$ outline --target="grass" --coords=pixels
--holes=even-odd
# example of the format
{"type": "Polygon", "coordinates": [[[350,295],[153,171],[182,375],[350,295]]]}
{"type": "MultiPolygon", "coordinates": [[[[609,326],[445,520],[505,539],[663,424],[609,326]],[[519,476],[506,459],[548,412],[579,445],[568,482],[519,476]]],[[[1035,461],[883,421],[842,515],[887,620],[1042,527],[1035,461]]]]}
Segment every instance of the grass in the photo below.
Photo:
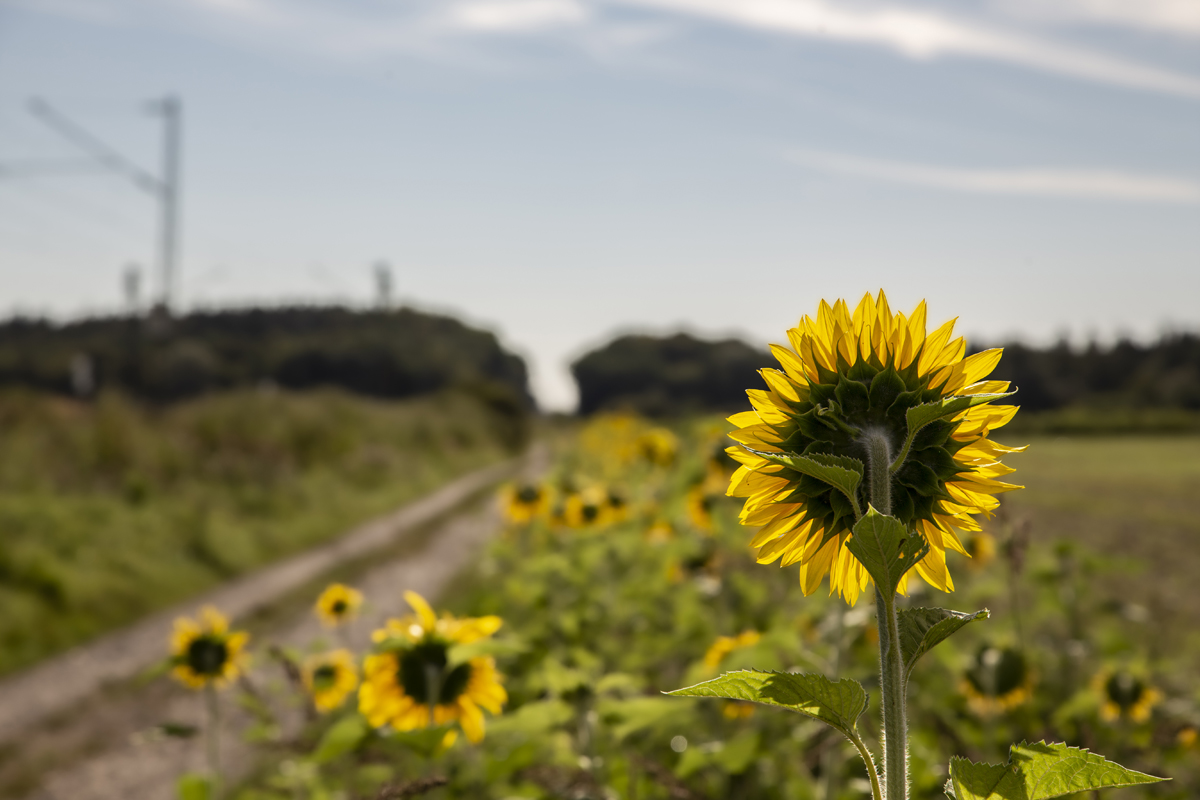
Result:
{"type": "Polygon", "coordinates": [[[333,537],[350,526],[424,494],[454,476],[505,457],[515,446],[510,421],[470,394],[454,393],[395,403],[372,401],[333,392],[290,394],[268,391],[244,391],[212,396],[163,410],[145,408],[119,396],[107,396],[90,405],[24,394],[0,396],[0,529],[3,533],[0,566],[0,674],[7,673],[218,584],[234,576],[333,537]]]}
{"type": "Polygon", "coordinates": [[[1114,561],[1105,591],[1111,598],[1139,604],[1151,612],[1159,636],[1187,637],[1200,627],[1200,604],[1194,603],[1194,584],[1200,573],[1200,516],[1195,513],[1195,495],[1200,483],[1200,436],[1135,436],[1032,438],[1028,452],[1005,459],[1019,470],[1013,478],[1028,488],[1004,496],[1007,509],[1030,520],[1034,540],[1068,539],[1114,561]]]}

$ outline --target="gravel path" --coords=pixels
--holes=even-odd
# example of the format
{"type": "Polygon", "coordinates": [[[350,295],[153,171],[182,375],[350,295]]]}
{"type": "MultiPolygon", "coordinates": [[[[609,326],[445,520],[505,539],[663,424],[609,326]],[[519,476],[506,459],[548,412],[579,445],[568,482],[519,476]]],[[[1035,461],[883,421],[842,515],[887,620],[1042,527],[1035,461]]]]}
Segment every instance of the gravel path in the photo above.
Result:
{"type": "MultiPolygon", "coordinates": [[[[305,604],[276,619],[269,616],[274,605],[342,566],[369,563],[353,581],[369,599],[363,615],[348,633],[350,645],[365,647],[371,630],[403,609],[402,591],[412,589],[431,599],[469,563],[500,523],[493,503],[460,510],[469,500],[513,473],[537,474],[545,469],[547,454],[538,448],[521,461],[505,463],[466,475],[425,498],[365,524],[333,542],[271,566],[0,682],[0,795],[45,800],[171,800],[178,775],[204,766],[201,741],[159,737],[153,732],[165,721],[196,724],[203,719],[200,694],[185,690],[163,677],[146,683],[135,676],[162,658],[173,620],[211,602],[236,620],[265,614],[265,631],[256,633],[252,644],[304,645],[324,635],[305,604]],[[391,549],[393,554],[370,566],[369,559],[391,549]],[[406,545],[409,552],[396,555],[395,550],[406,545]]],[[[253,755],[237,734],[248,721],[243,711],[227,710],[221,762],[229,775],[243,774],[253,765],[253,755]]],[[[265,671],[277,676],[279,667],[260,656],[250,677],[258,683],[265,671]]]]}

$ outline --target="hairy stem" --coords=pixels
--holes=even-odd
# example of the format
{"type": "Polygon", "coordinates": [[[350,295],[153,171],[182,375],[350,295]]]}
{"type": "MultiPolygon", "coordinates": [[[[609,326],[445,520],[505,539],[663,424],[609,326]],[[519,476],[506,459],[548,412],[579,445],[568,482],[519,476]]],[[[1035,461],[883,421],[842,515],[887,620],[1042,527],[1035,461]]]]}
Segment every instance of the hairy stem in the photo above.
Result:
{"type": "Polygon", "coordinates": [[[899,644],[898,616],[894,597],[885,597],[876,589],[877,614],[880,631],[880,654],[884,740],[884,775],[886,800],[908,800],[907,725],[903,659],[899,644]]]}
{"type": "Polygon", "coordinates": [[[862,440],[867,452],[867,466],[869,485],[870,502],[878,512],[887,515],[891,515],[891,483],[892,477],[889,467],[891,461],[890,444],[886,435],[883,431],[867,429],[864,433],[862,440]]]}
{"type": "MultiPolygon", "coordinates": [[[[907,728],[904,668],[899,642],[898,619],[894,593],[885,594],[876,586],[876,605],[879,635],[884,741],[884,797],[888,800],[907,800],[908,792],[907,759],[907,728]]],[[[864,430],[863,442],[867,452],[867,465],[871,503],[879,513],[891,515],[891,452],[890,443],[884,431],[864,430]]]]}
{"type": "Polygon", "coordinates": [[[884,800],[879,778],[875,763],[872,755],[860,736],[856,732],[851,741],[858,751],[866,766],[871,786],[873,800],[884,800]]]}

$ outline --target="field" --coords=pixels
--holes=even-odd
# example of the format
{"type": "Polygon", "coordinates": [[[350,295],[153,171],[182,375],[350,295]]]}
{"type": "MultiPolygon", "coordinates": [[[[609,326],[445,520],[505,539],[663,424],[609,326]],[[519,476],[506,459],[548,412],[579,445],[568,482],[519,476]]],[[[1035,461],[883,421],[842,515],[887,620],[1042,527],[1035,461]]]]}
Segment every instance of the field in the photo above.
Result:
{"type": "Polygon", "coordinates": [[[262,389],[208,396],[159,411],[111,394],[90,405],[25,393],[0,396],[0,528],[4,542],[0,558],[0,674],[14,670],[215,585],[248,570],[333,537],[353,525],[424,494],[454,476],[511,455],[520,445],[520,432],[473,394],[450,392],[411,401],[384,403],[333,392],[292,394],[262,389]]]}
{"type": "MultiPolygon", "coordinates": [[[[859,726],[875,737],[878,725],[877,631],[869,598],[850,608],[820,592],[804,598],[793,568],[755,565],[733,502],[722,495],[728,464],[717,458],[724,428],[717,420],[678,424],[670,433],[629,417],[600,417],[577,431],[559,431],[556,464],[542,486],[556,499],[526,522],[521,513],[471,572],[437,604],[461,615],[499,615],[505,622],[490,652],[503,675],[509,701],[477,746],[460,739],[447,749],[444,727],[402,733],[372,730],[349,702],[296,734],[270,740],[259,771],[232,793],[242,800],[389,796],[433,775],[449,782],[428,797],[559,798],[859,798],[867,793],[864,770],[836,734],[813,719],[724,700],[666,697],[661,694],[739,668],[817,671],[859,679],[875,697],[859,726]]],[[[1193,555],[1181,555],[1197,525],[1182,512],[1196,483],[1196,439],[1036,439],[1027,454],[1012,458],[1026,491],[1011,494],[985,535],[969,542],[977,557],[951,559],[957,589],[951,596],[916,584],[907,603],[994,611],[990,620],[972,624],[921,663],[909,688],[915,798],[940,798],[950,755],[1002,763],[1010,741],[1047,739],[1090,748],[1136,769],[1175,778],[1172,783],[1103,792],[1104,798],[1192,798],[1200,788],[1197,693],[1193,610],[1169,607],[1197,573],[1193,555]],[[1113,706],[1111,686],[1128,689],[1113,706]]],[[[280,673],[269,688],[268,708],[303,702],[280,673]]]]}

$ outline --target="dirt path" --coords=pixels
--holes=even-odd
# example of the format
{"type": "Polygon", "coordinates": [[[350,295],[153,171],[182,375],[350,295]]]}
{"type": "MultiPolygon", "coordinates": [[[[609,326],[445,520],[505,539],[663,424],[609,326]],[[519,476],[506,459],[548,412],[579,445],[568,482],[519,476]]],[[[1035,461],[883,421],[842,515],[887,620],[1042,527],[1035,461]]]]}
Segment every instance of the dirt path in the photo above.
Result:
{"type": "MultiPolygon", "coordinates": [[[[401,611],[405,588],[433,598],[470,560],[500,525],[492,503],[459,510],[472,498],[516,471],[536,473],[545,469],[546,453],[537,449],[521,462],[509,462],[466,475],[427,497],[358,528],[338,540],[243,577],[209,593],[0,682],[0,795],[45,800],[170,800],[178,774],[202,768],[202,747],[198,741],[158,737],[152,732],[165,721],[195,724],[202,719],[200,697],[162,678],[146,683],[132,679],[162,657],[174,618],[212,602],[236,620],[250,619],[256,644],[305,645],[323,634],[309,611],[310,598],[300,605],[288,596],[312,587],[324,577],[355,563],[362,570],[353,580],[368,597],[368,608],[349,634],[351,645],[364,646],[380,621],[401,611]]],[[[244,772],[252,764],[251,755],[234,730],[247,722],[242,714],[229,713],[221,759],[230,773],[244,772]]],[[[260,658],[253,675],[279,669],[260,658]]]]}

